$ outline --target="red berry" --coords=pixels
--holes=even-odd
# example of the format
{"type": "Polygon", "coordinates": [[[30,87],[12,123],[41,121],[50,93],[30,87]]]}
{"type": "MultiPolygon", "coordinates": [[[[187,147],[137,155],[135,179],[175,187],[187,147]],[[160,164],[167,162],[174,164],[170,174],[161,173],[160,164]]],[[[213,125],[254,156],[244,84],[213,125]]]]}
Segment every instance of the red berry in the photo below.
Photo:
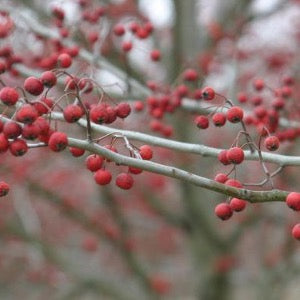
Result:
{"type": "Polygon", "coordinates": [[[215,113],[212,118],[212,120],[215,126],[219,127],[223,126],[226,122],[226,118],[225,114],[221,113],[215,113]]]}
{"type": "Polygon", "coordinates": [[[137,101],[134,103],[134,107],[135,111],[139,111],[138,112],[143,110],[144,108],[144,103],[141,101],[137,101]]]}
{"type": "Polygon", "coordinates": [[[83,149],[78,148],[74,147],[70,147],[69,150],[74,157],[78,157],[82,156],[85,152],[85,150],[83,149]]]}
{"type": "Polygon", "coordinates": [[[36,109],[39,114],[40,115],[41,115],[45,114],[49,112],[53,106],[53,104],[54,104],[52,99],[44,97],[33,103],[34,108],[36,109]]]}
{"type": "Polygon", "coordinates": [[[125,31],[125,27],[121,24],[116,24],[113,29],[113,33],[117,36],[121,36],[124,35],[125,31]]]}
{"type": "Polygon", "coordinates": [[[17,123],[13,121],[8,121],[10,122],[6,122],[3,127],[3,132],[4,136],[8,139],[14,139],[21,135],[22,131],[22,127],[17,123]]]}
{"type": "Polygon", "coordinates": [[[243,114],[243,110],[239,107],[237,106],[233,106],[227,111],[226,115],[229,122],[234,123],[240,122],[243,118],[244,112],[243,114]]]}
{"type": "Polygon", "coordinates": [[[2,132],[0,135],[0,153],[6,152],[8,150],[9,146],[9,142],[8,140],[2,132]]]}
{"type": "Polygon", "coordinates": [[[111,173],[107,170],[103,169],[98,169],[94,174],[94,179],[97,184],[102,185],[106,185],[110,183],[112,178],[112,177],[111,173]]]}
{"type": "Polygon", "coordinates": [[[9,87],[3,87],[0,92],[0,100],[5,104],[9,106],[11,106],[15,104],[18,100],[19,99],[19,95],[17,91],[13,88],[9,87]]]}
{"type": "Polygon", "coordinates": [[[189,81],[194,81],[198,79],[198,74],[196,70],[192,69],[188,69],[186,70],[185,71],[183,75],[184,79],[184,80],[189,81]]]}
{"type": "Polygon", "coordinates": [[[258,91],[261,91],[264,87],[265,85],[263,80],[261,79],[256,79],[253,83],[254,88],[258,91]]]}
{"type": "Polygon", "coordinates": [[[106,109],[108,116],[108,117],[105,123],[108,124],[110,124],[114,122],[117,118],[117,112],[116,108],[109,106],[107,106],[106,109]]]}
{"type": "Polygon", "coordinates": [[[132,48],[133,46],[131,41],[124,41],[122,44],[122,50],[125,52],[129,52],[132,48]]]}
{"type": "Polygon", "coordinates": [[[279,148],[280,142],[277,136],[270,136],[266,138],[264,142],[265,147],[270,151],[275,151],[279,148]]]}
{"type": "Polygon", "coordinates": [[[235,179],[228,179],[225,183],[226,185],[231,186],[237,188],[242,188],[242,186],[241,182],[235,179]]]}
{"type": "Polygon", "coordinates": [[[3,181],[1,181],[0,184],[0,197],[6,196],[8,193],[10,189],[9,185],[5,182],[3,181]]]}
{"type": "Polygon", "coordinates": [[[33,123],[34,124],[28,124],[24,125],[22,132],[22,137],[25,139],[29,140],[33,140],[37,138],[40,134],[41,132],[40,128],[37,124],[33,123]]]}
{"type": "Polygon", "coordinates": [[[104,104],[100,104],[91,108],[90,113],[90,117],[92,121],[98,124],[100,124],[105,123],[108,119],[109,116],[105,105],[104,104]]]}
{"type": "Polygon", "coordinates": [[[230,202],[230,206],[233,211],[239,212],[245,209],[246,205],[247,205],[247,201],[240,199],[236,198],[232,198],[230,202]]]}
{"type": "Polygon", "coordinates": [[[120,118],[125,118],[130,114],[131,110],[130,105],[127,103],[119,103],[117,106],[117,116],[120,118]]]}
{"type": "Polygon", "coordinates": [[[52,133],[49,139],[48,144],[49,148],[53,151],[58,152],[63,150],[67,147],[68,143],[67,135],[65,133],[61,132],[55,132],[53,133],[52,133]]]}
{"type": "Polygon", "coordinates": [[[86,165],[87,169],[93,172],[97,171],[97,170],[101,169],[104,160],[101,156],[94,154],[87,156],[85,163],[86,163],[86,165]]]}
{"type": "Polygon", "coordinates": [[[41,80],[35,77],[31,76],[26,79],[24,83],[24,89],[29,93],[36,96],[40,95],[43,92],[44,88],[43,84],[41,80]]]}
{"type": "Polygon", "coordinates": [[[50,71],[47,71],[43,73],[42,74],[40,78],[43,85],[49,88],[53,87],[56,83],[57,82],[57,78],[54,72],[50,71]]]}
{"type": "Polygon", "coordinates": [[[220,173],[216,175],[214,179],[215,181],[220,183],[224,183],[228,180],[228,176],[226,174],[220,173]]]}
{"type": "Polygon", "coordinates": [[[72,59],[70,55],[66,53],[63,53],[59,55],[57,59],[58,62],[60,67],[65,68],[66,68],[70,67],[72,63],[72,59]]]}
{"type": "Polygon", "coordinates": [[[119,188],[127,190],[131,188],[132,188],[134,182],[133,178],[130,174],[126,173],[120,173],[116,178],[116,184],[119,188]]]}
{"type": "Polygon", "coordinates": [[[34,123],[33,124],[38,126],[40,131],[40,134],[44,135],[49,133],[50,127],[49,122],[45,119],[42,117],[38,117],[34,123]]]}
{"type": "Polygon", "coordinates": [[[240,92],[237,96],[237,98],[240,103],[244,103],[247,102],[248,98],[246,93],[242,92],[240,92]]]}
{"type": "Polygon", "coordinates": [[[205,116],[198,116],[195,118],[195,122],[198,128],[205,129],[207,129],[209,126],[209,119],[205,116]]]}
{"type": "Polygon", "coordinates": [[[244,152],[241,148],[237,147],[233,147],[228,150],[226,155],[229,162],[235,164],[240,164],[244,159],[244,152]]]}
{"type": "Polygon", "coordinates": [[[161,57],[161,52],[159,50],[155,49],[151,51],[150,56],[152,61],[159,61],[161,57]]]}
{"type": "Polygon", "coordinates": [[[153,153],[153,152],[150,146],[148,145],[144,145],[140,147],[139,152],[142,158],[142,159],[147,160],[148,160],[152,159],[153,153]]]}
{"type": "Polygon", "coordinates": [[[82,108],[80,106],[73,104],[69,104],[71,105],[66,106],[63,111],[64,118],[68,123],[72,123],[76,122],[82,117],[84,113],[82,108]]]}
{"type": "Polygon", "coordinates": [[[222,204],[218,204],[215,208],[215,212],[216,216],[220,218],[222,220],[227,220],[232,216],[233,212],[229,204],[225,203],[220,203],[222,204]]]}
{"type": "Polygon", "coordinates": [[[299,223],[295,225],[292,230],[292,235],[295,239],[300,240],[300,223],[299,223]]]}
{"type": "Polygon", "coordinates": [[[26,142],[22,139],[17,139],[10,143],[9,148],[10,151],[12,155],[17,156],[22,156],[28,151],[28,147],[26,142]]]}
{"type": "Polygon", "coordinates": [[[291,193],[290,192],[286,198],[286,204],[292,209],[296,211],[300,211],[300,193],[292,192],[291,193]]]}
{"type": "Polygon", "coordinates": [[[31,105],[29,104],[25,104],[17,111],[16,116],[16,120],[19,122],[27,124],[32,124],[38,117],[38,113],[36,109],[31,105]]]}
{"type": "Polygon", "coordinates": [[[202,95],[204,100],[208,100],[209,101],[214,99],[215,95],[215,91],[210,87],[204,87],[206,88],[202,89],[202,95]]]}
{"type": "Polygon", "coordinates": [[[142,173],[142,171],[144,170],[133,167],[129,167],[128,170],[129,172],[136,175],[142,173]]]}
{"type": "Polygon", "coordinates": [[[224,165],[229,165],[230,163],[227,157],[227,150],[223,150],[219,152],[218,156],[218,160],[224,165]]]}

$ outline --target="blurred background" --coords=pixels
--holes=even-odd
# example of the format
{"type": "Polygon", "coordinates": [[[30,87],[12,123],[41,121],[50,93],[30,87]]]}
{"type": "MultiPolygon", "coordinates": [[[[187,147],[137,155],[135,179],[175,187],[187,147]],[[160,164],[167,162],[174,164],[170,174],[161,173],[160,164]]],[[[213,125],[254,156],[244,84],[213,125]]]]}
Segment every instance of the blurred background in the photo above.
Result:
{"type": "MultiPolygon", "coordinates": [[[[104,187],[97,186],[90,171],[85,166],[86,155],[75,159],[68,150],[58,154],[43,148],[32,149],[23,157],[14,157],[9,153],[0,154],[0,178],[11,185],[9,196],[0,199],[0,299],[167,299],[194,300],[276,299],[295,300],[300,298],[300,244],[290,236],[291,227],[299,221],[299,214],[288,209],[284,203],[249,204],[245,211],[224,222],[214,216],[214,206],[226,200],[225,196],[182,182],[144,171],[139,175],[134,175],[134,187],[127,191],[116,188],[114,182],[104,187]]],[[[240,130],[236,125],[198,130],[193,121],[201,100],[197,100],[197,90],[208,85],[244,108],[247,113],[249,133],[258,141],[261,122],[255,119],[255,109],[259,104],[269,109],[277,98],[275,90],[281,88],[283,80],[289,75],[293,80],[292,91],[284,100],[285,106],[278,116],[285,119],[272,129],[281,139],[280,154],[299,155],[299,124],[290,122],[299,120],[300,87],[299,83],[300,1],[294,0],[98,0],[66,0],[62,1],[22,0],[0,0],[1,12],[8,11],[13,24],[9,34],[0,38],[0,56],[10,61],[9,71],[0,76],[8,85],[22,86],[25,77],[54,68],[53,57],[65,47],[78,46],[89,54],[88,58],[76,56],[69,72],[81,78],[94,78],[103,89],[106,98],[130,102],[133,111],[126,120],[116,121],[111,127],[138,131],[170,139],[220,148],[229,148],[240,130]],[[174,92],[179,92],[183,85],[187,90],[183,95],[190,99],[167,113],[152,109],[149,97],[153,94],[160,102],[166,94],[174,102],[174,92]],[[265,79],[267,88],[259,94],[253,87],[253,79],[265,79]],[[190,68],[196,70],[198,78],[193,83],[185,80],[183,73],[190,68]],[[115,24],[123,24],[127,31],[120,37],[113,34],[115,24]],[[150,58],[153,49],[159,50],[161,58],[158,62],[150,58]],[[124,53],[124,41],[130,41],[133,47],[128,53],[124,53]],[[133,22],[142,27],[137,35],[130,29],[133,22]],[[150,24],[153,28],[147,37],[143,37],[145,28],[150,24]],[[240,93],[246,93],[247,102],[239,100],[240,93]],[[136,108],[141,100],[144,108],[140,111],[136,108]],[[57,9],[65,14],[60,18],[57,9]],[[98,65],[97,60],[108,63],[98,65]]],[[[153,146],[153,161],[175,166],[208,178],[214,178],[218,172],[230,172],[230,167],[222,165],[214,158],[179,152],[153,146]]],[[[287,167],[274,178],[275,188],[298,191],[299,168],[287,167]]],[[[259,162],[246,162],[237,169],[237,177],[243,182],[259,182],[265,178],[259,162]]],[[[56,125],[70,136],[84,138],[85,130],[59,121],[56,125]]],[[[114,178],[128,167],[118,166],[111,162],[109,166],[114,178]]],[[[86,102],[95,103],[99,97],[92,93],[83,95],[86,102]]],[[[55,100],[63,94],[63,86],[50,91],[55,100]]],[[[2,12],[0,20],[0,34],[7,23],[7,16],[2,12]]],[[[114,145],[119,152],[128,155],[121,140],[114,145]]],[[[104,146],[111,143],[111,137],[102,140],[104,146]]],[[[277,166],[267,165],[273,172],[277,166]]],[[[141,142],[131,141],[138,148],[141,142]]],[[[215,106],[223,99],[217,99],[215,106]]]]}

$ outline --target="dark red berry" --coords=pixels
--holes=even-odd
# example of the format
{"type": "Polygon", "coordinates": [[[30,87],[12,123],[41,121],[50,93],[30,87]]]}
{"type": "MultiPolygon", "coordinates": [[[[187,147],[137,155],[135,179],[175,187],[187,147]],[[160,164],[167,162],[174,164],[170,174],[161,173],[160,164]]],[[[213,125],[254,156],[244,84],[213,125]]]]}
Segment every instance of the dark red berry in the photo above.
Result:
{"type": "Polygon", "coordinates": [[[131,110],[130,105],[127,103],[119,103],[117,106],[117,116],[120,118],[125,118],[130,114],[131,110]]]}
{"type": "Polygon", "coordinates": [[[4,124],[3,131],[4,136],[8,139],[14,139],[21,135],[22,133],[22,127],[17,123],[13,121],[9,121],[4,124]]]}
{"type": "Polygon", "coordinates": [[[43,92],[44,88],[43,84],[40,79],[39,79],[35,77],[31,76],[26,79],[24,83],[24,89],[29,93],[36,96],[40,95],[43,92]]]}
{"type": "Polygon", "coordinates": [[[233,211],[239,212],[245,209],[246,205],[247,205],[247,201],[240,199],[236,198],[232,198],[230,202],[230,206],[233,211]]]}
{"type": "Polygon", "coordinates": [[[279,148],[280,142],[277,136],[270,136],[266,138],[264,142],[265,147],[270,151],[275,151],[279,148]]]}
{"type": "Polygon", "coordinates": [[[112,178],[112,177],[111,173],[107,170],[103,169],[98,169],[94,174],[94,179],[97,184],[102,185],[106,185],[110,183],[112,178]]]}
{"type": "Polygon", "coordinates": [[[69,54],[65,53],[63,53],[59,55],[57,59],[58,62],[60,67],[63,68],[67,68],[71,66],[72,62],[72,58],[69,54]]]}
{"type": "Polygon", "coordinates": [[[209,119],[205,116],[198,116],[195,118],[195,122],[198,128],[205,129],[207,129],[209,126],[209,119]]]}
{"type": "Polygon", "coordinates": [[[209,101],[214,99],[215,97],[215,93],[214,89],[213,89],[210,87],[204,87],[206,88],[202,89],[202,96],[204,100],[208,100],[209,101]]]}
{"type": "Polygon", "coordinates": [[[33,106],[29,104],[25,104],[17,111],[16,116],[16,120],[19,122],[27,124],[31,124],[32,123],[38,118],[38,114],[37,110],[33,106]]]}
{"type": "Polygon", "coordinates": [[[28,151],[28,147],[26,142],[22,139],[15,139],[14,141],[10,143],[9,148],[10,151],[12,155],[17,156],[22,156],[28,151]]]}
{"type": "Polygon", "coordinates": [[[92,121],[98,124],[100,124],[104,123],[108,120],[109,116],[105,105],[104,104],[100,104],[91,108],[90,113],[90,117],[92,121]]]}
{"type": "Polygon", "coordinates": [[[84,113],[82,108],[79,106],[75,104],[71,104],[67,106],[66,106],[63,111],[64,118],[68,123],[72,123],[76,122],[82,117],[84,113]]]}
{"type": "Polygon", "coordinates": [[[3,87],[0,92],[0,100],[6,105],[11,106],[15,104],[18,100],[19,99],[19,95],[17,91],[13,88],[9,87],[3,87]]]}
{"type": "Polygon", "coordinates": [[[229,122],[234,123],[240,122],[243,118],[244,112],[243,114],[243,110],[239,107],[237,106],[233,106],[227,111],[226,115],[229,122]]]}
{"type": "Polygon", "coordinates": [[[244,152],[241,148],[237,147],[233,147],[228,150],[226,155],[229,162],[235,164],[240,164],[244,159],[244,152]]]}
{"type": "Polygon", "coordinates": [[[85,152],[85,150],[80,148],[72,147],[70,147],[69,150],[74,157],[78,157],[82,156],[85,152]]]}
{"type": "Polygon", "coordinates": [[[52,133],[49,139],[48,144],[49,148],[53,151],[58,152],[64,150],[68,145],[68,141],[67,136],[65,133],[61,132],[55,132],[53,133],[52,133]]]}
{"type": "Polygon", "coordinates": [[[56,86],[57,78],[54,72],[51,71],[47,71],[43,73],[42,74],[40,78],[43,85],[49,88],[53,87],[55,84],[56,86]]]}
{"type": "Polygon", "coordinates": [[[295,225],[292,230],[292,235],[295,239],[300,240],[300,223],[299,223],[295,225]]]}
{"type": "Polygon", "coordinates": [[[226,115],[222,113],[215,113],[212,118],[212,120],[215,126],[219,127],[223,126],[226,122],[226,115]]]}
{"type": "Polygon", "coordinates": [[[120,173],[116,178],[116,184],[119,188],[127,190],[131,188],[132,188],[134,182],[133,178],[130,174],[126,173],[120,173]]]}
{"type": "Polygon", "coordinates": [[[225,203],[220,203],[222,204],[218,204],[215,208],[215,212],[216,216],[220,218],[222,220],[228,220],[233,214],[233,212],[229,204],[225,203]]]}
{"type": "Polygon", "coordinates": [[[148,160],[152,159],[153,153],[153,152],[150,146],[148,145],[144,145],[140,147],[139,152],[142,158],[142,159],[147,160],[148,160]]]}

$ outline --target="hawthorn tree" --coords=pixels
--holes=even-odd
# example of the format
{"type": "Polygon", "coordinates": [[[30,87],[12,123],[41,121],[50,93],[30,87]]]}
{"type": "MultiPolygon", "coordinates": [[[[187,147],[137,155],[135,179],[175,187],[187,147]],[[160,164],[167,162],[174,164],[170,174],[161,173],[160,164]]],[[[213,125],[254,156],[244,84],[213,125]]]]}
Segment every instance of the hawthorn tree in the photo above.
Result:
{"type": "Polygon", "coordinates": [[[268,9],[261,8],[258,1],[179,1],[107,1],[85,0],[51,1],[15,1],[0,1],[0,93],[1,211],[1,292],[6,298],[19,299],[21,293],[28,299],[168,299],[239,299],[241,292],[244,299],[292,299],[299,269],[300,206],[298,138],[300,134],[299,109],[300,93],[299,84],[299,1],[274,1],[268,9]],[[275,39],[273,28],[283,24],[288,28],[275,39]],[[173,15],[166,24],[155,23],[167,14],[173,15]]]}

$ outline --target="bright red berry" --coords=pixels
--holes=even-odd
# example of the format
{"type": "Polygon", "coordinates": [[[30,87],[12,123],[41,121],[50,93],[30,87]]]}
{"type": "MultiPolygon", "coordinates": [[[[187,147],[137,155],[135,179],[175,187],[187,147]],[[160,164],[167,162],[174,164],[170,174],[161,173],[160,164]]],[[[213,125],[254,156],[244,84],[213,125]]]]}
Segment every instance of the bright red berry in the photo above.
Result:
{"type": "Polygon", "coordinates": [[[74,157],[78,157],[82,156],[85,152],[85,150],[80,148],[72,147],[70,147],[69,150],[74,157]]]}
{"type": "Polygon", "coordinates": [[[3,87],[0,92],[0,100],[6,105],[11,106],[15,104],[18,100],[19,99],[19,95],[17,91],[13,88],[9,87],[3,87]]]}
{"type": "Polygon", "coordinates": [[[141,156],[144,160],[148,160],[152,159],[153,155],[153,152],[150,146],[148,145],[144,145],[140,147],[139,152],[141,156]]]}
{"type": "Polygon", "coordinates": [[[215,126],[219,127],[223,126],[226,122],[226,115],[223,113],[215,113],[212,118],[212,120],[215,126]]]}
{"type": "Polygon", "coordinates": [[[253,83],[254,88],[258,91],[261,91],[264,87],[265,85],[263,80],[261,79],[256,79],[253,83]]]}
{"type": "Polygon", "coordinates": [[[142,173],[142,171],[144,170],[133,167],[129,167],[128,170],[129,172],[136,175],[142,173]]]}
{"type": "Polygon", "coordinates": [[[53,133],[52,133],[49,139],[48,144],[49,148],[53,151],[58,152],[63,150],[67,147],[68,143],[67,135],[65,133],[61,132],[55,132],[53,133]]]}
{"type": "Polygon", "coordinates": [[[79,106],[75,104],[71,104],[67,106],[66,106],[63,111],[64,118],[68,123],[72,123],[76,122],[82,117],[84,113],[82,108],[79,106]]]}
{"type": "Polygon", "coordinates": [[[67,68],[71,66],[72,62],[72,58],[69,54],[65,53],[63,53],[59,55],[57,59],[58,62],[60,67],[65,68],[67,68]]]}
{"type": "Polygon", "coordinates": [[[0,153],[6,152],[8,150],[9,146],[9,142],[8,140],[2,132],[0,135],[0,153]]]}
{"type": "Polygon", "coordinates": [[[3,181],[1,181],[0,184],[0,197],[6,196],[8,193],[10,189],[9,185],[5,182],[3,181]]]}
{"type": "Polygon", "coordinates": [[[101,169],[104,160],[103,157],[100,156],[95,154],[92,154],[87,157],[85,162],[86,164],[87,169],[93,172],[97,171],[97,170],[101,169]]]}
{"type": "Polygon", "coordinates": [[[215,208],[215,212],[216,216],[220,218],[222,220],[228,220],[233,214],[233,212],[229,204],[225,203],[220,203],[222,204],[218,204],[215,208]]]}
{"type": "Polygon", "coordinates": [[[207,129],[209,126],[209,119],[205,116],[200,115],[202,116],[198,116],[195,118],[195,122],[198,128],[205,129],[207,129]]]}
{"type": "Polygon", "coordinates": [[[25,104],[17,111],[16,116],[16,120],[19,122],[27,124],[31,124],[38,118],[38,114],[37,110],[33,106],[29,104],[25,104]]]}
{"type": "Polygon", "coordinates": [[[12,155],[17,156],[22,156],[28,151],[28,147],[26,142],[22,139],[15,139],[14,141],[10,143],[9,148],[10,151],[12,155]]]}
{"type": "Polygon", "coordinates": [[[125,118],[130,114],[131,110],[130,105],[127,103],[119,103],[116,108],[117,110],[117,116],[120,118],[125,118]]]}
{"type": "Polygon", "coordinates": [[[54,72],[50,71],[45,71],[47,72],[43,72],[40,78],[42,83],[43,83],[43,85],[49,88],[53,87],[56,83],[57,82],[57,78],[54,72]]]}
{"type": "Polygon", "coordinates": [[[300,211],[300,193],[292,192],[291,193],[290,192],[286,198],[286,204],[292,209],[296,211],[300,211]]]}
{"type": "Polygon", "coordinates": [[[40,134],[41,132],[40,128],[37,124],[33,123],[34,124],[26,124],[23,126],[22,135],[23,138],[29,140],[33,140],[37,138],[40,134]]]}
{"type": "Polygon", "coordinates": [[[102,185],[106,185],[110,183],[112,178],[112,177],[111,173],[107,170],[103,169],[98,169],[94,174],[94,179],[97,184],[102,185]]]}
{"type": "Polygon", "coordinates": [[[220,183],[224,183],[228,180],[228,176],[226,174],[220,173],[216,175],[214,179],[215,181],[220,183]]]}
{"type": "Polygon", "coordinates": [[[295,225],[292,230],[292,235],[295,239],[300,240],[300,223],[299,223],[295,225]]]}
{"type": "Polygon", "coordinates": [[[105,123],[108,119],[109,116],[105,105],[104,104],[100,104],[91,108],[90,113],[90,117],[92,121],[98,124],[100,124],[105,123]]]}
{"type": "Polygon", "coordinates": [[[270,136],[266,138],[264,142],[265,147],[270,151],[275,151],[279,148],[280,142],[277,136],[270,136]]]}
{"type": "Polygon", "coordinates": [[[233,147],[228,150],[226,155],[229,162],[235,164],[240,164],[244,159],[244,152],[241,148],[237,147],[233,147]]]}
{"type": "Polygon", "coordinates": [[[209,101],[214,99],[215,97],[215,93],[214,89],[213,89],[210,87],[204,87],[206,88],[202,89],[202,95],[204,100],[208,100],[209,101]]]}
{"type": "Polygon", "coordinates": [[[113,28],[113,33],[117,36],[121,36],[125,34],[125,27],[121,24],[116,24],[113,28]]]}
{"type": "Polygon", "coordinates": [[[236,106],[234,106],[229,109],[228,110],[226,114],[227,118],[229,122],[234,123],[240,122],[243,118],[244,112],[243,114],[243,110],[240,107],[236,106]]]}
{"type": "Polygon", "coordinates": [[[161,52],[159,50],[155,49],[151,51],[150,56],[151,60],[154,61],[159,61],[161,58],[161,52]]]}
{"type": "Polygon", "coordinates": [[[130,174],[126,173],[120,173],[116,178],[116,184],[119,188],[127,190],[131,188],[132,188],[134,182],[133,178],[130,174]]]}
{"type": "Polygon", "coordinates": [[[232,198],[229,205],[230,205],[231,209],[234,211],[239,212],[245,209],[246,205],[247,205],[247,201],[240,199],[236,198],[232,198]]]}
{"type": "Polygon", "coordinates": [[[229,165],[230,163],[230,162],[227,157],[227,150],[222,150],[218,155],[218,160],[224,165],[229,165]]]}
{"type": "Polygon", "coordinates": [[[44,88],[43,84],[41,80],[35,77],[31,76],[26,79],[24,83],[24,89],[29,93],[35,96],[37,96],[41,94],[43,92],[44,88]]]}
{"type": "Polygon", "coordinates": [[[13,121],[8,121],[10,122],[6,122],[3,127],[3,132],[4,136],[8,139],[14,139],[21,135],[22,133],[22,127],[17,123],[13,121]]]}

